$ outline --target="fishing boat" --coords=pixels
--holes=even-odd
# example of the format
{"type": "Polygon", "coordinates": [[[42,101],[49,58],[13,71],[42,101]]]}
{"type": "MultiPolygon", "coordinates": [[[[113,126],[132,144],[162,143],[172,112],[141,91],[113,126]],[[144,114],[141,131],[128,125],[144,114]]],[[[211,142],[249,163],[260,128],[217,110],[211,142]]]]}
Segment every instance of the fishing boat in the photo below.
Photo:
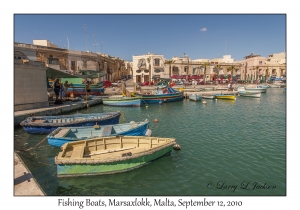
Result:
{"type": "Polygon", "coordinates": [[[124,97],[113,97],[103,98],[102,100],[104,105],[117,106],[140,106],[141,104],[141,98],[137,97],[128,97],[122,96],[124,97]]]}
{"type": "Polygon", "coordinates": [[[142,102],[142,104],[161,103],[170,102],[176,101],[183,100],[184,96],[184,92],[178,91],[168,86],[165,88],[160,89],[158,86],[155,90],[153,90],[151,94],[135,93],[135,95],[141,98],[142,102]]]}
{"type": "Polygon", "coordinates": [[[218,99],[222,99],[235,100],[236,98],[234,94],[215,94],[215,98],[218,99]]]}
{"type": "Polygon", "coordinates": [[[151,135],[152,131],[148,128],[149,122],[148,120],[140,122],[135,122],[133,121],[129,123],[118,124],[110,125],[99,126],[99,125],[84,127],[60,127],[51,132],[47,137],[49,145],[56,147],[61,147],[63,144],[81,140],[92,139],[100,137],[111,136],[116,136],[120,135],[127,136],[140,136],[151,135]]]}
{"type": "Polygon", "coordinates": [[[209,94],[203,94],[202,97],[204,99],[215,99],[215,95],[209,94]]]}
{"type": "Polygon", "coordinates": [[[129,171],[145,165],[161,157],[171,153],[173,147],[176,143],[174,138],[149,137],[145,136],[113,136],[109,137],[101,137],[94,139],[77,141],[64,144],[61,148],[62,151],[55,157],[55,162],[57,165],[57,177],[80,176],[97,175],[112,174],[129,171]]]}
{"type": "Polygon", "coordinates": [[[201,95],[195,94],[190,94],[189,97],[190,100],[195,101],[200,101],[202,97],[201,95]]]}
{"type": "MultiPolygon", "coordinates": [[[[66,92],[66,96],[69,97],[71,96],[76,97],[80,97],[82,95],[86,95],[86,87],[82,85],[83,86],[74,86],[68,87],[67,91],[66,92]]],[[[102,94],[104,94],[105,88],[103,87],[95,86],[91,86],[91,91],[89,93],[90,95],[94,95],[99,96],[102,94]]]]}
{"type": "Polygon", "coordinates": [[[239,96],[248,97],[260,98],[261,97],[261,93],[259,92],[252,92],[244,91],[240,91],[238,94],[239,96]]]}
{"type": "Polygon", "coordinates": [[[256,87],[265,88],[269,88],[271,86],[268,84],[261,84],[263,85],[259,85],[256,87]]]}
{"type": "Polygon", "coordinates": [[[267,90],[267,88],[260,87],[256,86],[257,87],[246,87],[244,88],[248,91],[257,91],[255,92],[265,93],[267,90]]]}
{"type": "Polygon", "coordinates": [[[75,127],[86,126],[103,125],[118,124],[121,113],[119,112],[107,112],[101,113],[81,114],[70,115],[48,116],[38,116],[28,117],[19,124],[24,127],[22,128],[29,134],[48,134],[59,127],[75,127]]]}

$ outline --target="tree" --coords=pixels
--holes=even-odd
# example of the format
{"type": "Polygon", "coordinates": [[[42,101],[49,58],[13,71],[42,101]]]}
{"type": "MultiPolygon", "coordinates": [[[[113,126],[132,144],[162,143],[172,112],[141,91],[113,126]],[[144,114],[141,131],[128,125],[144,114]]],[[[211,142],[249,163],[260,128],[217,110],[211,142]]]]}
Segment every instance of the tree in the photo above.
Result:
{"type": "Polygon", "coordinates": [[[206,81],[207,67],[208,66],[210,66],[210,64],[211,63],[207,62],[203,64],[205,68],[204,72],[204,76],[205,80],[203,81],[206,81]]]}
{"type": "Polygon", "coordinates": [[[148,85],[150,86],[152,81],[151,80],[151,57],[148,57],[147,60],[149,67],[149,80],[150,80],[148,85]]]}
{"type": "Polygon", "coordinates": [[[166,59],[165,64],[169,64],[169,78],[171,78],[171,74],[172,64],[176,61],[174,60],[167,60],[166,59]]]}
{"type": "Polygon", "coordinates": [[[255,68],[256,72],[255,70],[256,77],[255,78],[257,81],[258,76],[258,72],[259,66],[256,66],[255,68]]]}

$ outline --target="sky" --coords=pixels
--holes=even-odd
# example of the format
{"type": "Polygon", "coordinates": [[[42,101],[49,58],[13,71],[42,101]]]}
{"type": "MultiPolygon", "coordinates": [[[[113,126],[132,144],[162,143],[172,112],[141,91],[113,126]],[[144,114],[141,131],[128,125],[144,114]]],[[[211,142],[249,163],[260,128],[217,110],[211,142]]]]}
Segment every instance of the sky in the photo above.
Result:
{"type": "Polygon", "coordinates": [[[225,55],[230,55],[235,60],[243,60],[245,56],[254,53],[266,57],[270,54],[284,52],[286,51],[286,14],[282,13],[274,14],[87,14],[21,14],[16,13],[14,16],[14,42],[33,44],[33,39],[46,39],[61,48],[83,51],[100,52],[121,58],[127,61],[132,61],[132,56],[146,54],[151,51],[154,54],[162,54],[166,59],[170,59],[175,56],[183,57],[184,53],[192,59],[207,58],[205,59],[221,58],[225,55]]]}

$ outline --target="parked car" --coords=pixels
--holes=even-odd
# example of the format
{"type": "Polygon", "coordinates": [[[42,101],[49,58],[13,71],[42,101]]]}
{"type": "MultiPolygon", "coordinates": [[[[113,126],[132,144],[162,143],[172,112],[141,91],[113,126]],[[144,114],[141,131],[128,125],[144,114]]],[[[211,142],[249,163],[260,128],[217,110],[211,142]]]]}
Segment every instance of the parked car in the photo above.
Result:
{"type": "Polygon", "coordinates": [[[114,86],[120,87],[119,86],[121,85],[121,81],[119,81],[121,80],[117,81],[111,84],[114,86]]]}
{"type": "MultiPolygon", "coordinates": [[[[148,86],[149,85],[149,81],[146,81],[142,83],[142,86],[148,86]]],[[[150,85],[154,85],[154,84],[153,80],[150,85]]]]}
{"type": "Polygon", "coordinates": [[[111,82],[106,80],[107,81],[102,81],[104,85],[104,88],[111,87],[112,85],[112,83],[111,82]]]}
{"type": "Polygon", "coordinates": [[[176,80],[175,85],[183,85],[183,82],[179,81],[177,81],[176,80]]]}

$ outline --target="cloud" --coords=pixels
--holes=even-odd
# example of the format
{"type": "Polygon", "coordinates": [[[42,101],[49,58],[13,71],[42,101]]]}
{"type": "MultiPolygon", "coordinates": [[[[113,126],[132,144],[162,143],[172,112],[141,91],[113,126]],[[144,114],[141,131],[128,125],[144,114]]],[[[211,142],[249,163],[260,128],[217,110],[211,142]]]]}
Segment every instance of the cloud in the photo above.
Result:
{"type": "Polygon", "coordinates": [[[200,31],[203,32],[207,31],[207,28],[203,27],[205,28],[201,28],[200,31]]]}

